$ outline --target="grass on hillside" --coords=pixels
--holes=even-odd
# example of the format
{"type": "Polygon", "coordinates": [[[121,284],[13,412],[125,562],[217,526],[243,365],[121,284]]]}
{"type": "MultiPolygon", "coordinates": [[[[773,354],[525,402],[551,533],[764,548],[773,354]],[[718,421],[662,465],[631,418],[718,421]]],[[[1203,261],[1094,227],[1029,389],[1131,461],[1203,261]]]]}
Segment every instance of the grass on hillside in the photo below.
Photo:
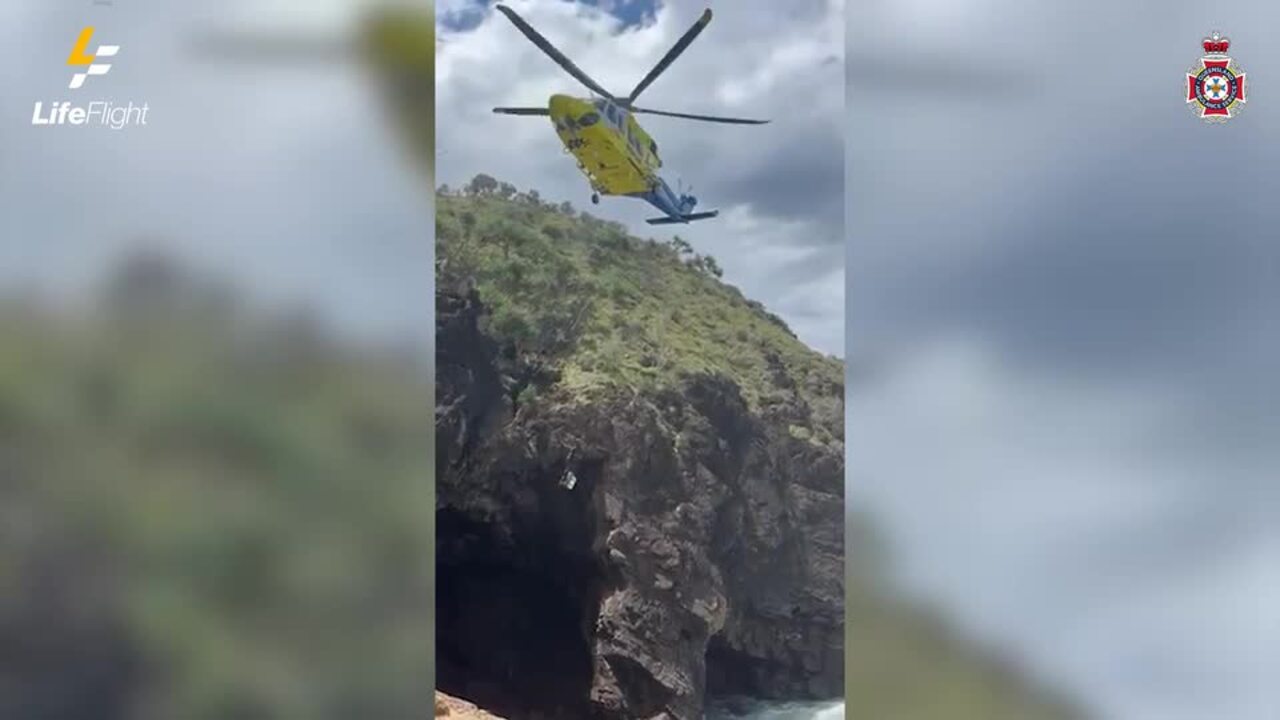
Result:
{"type": "Polygon", "coordinates": [[[698,256],[680,239],[667,243],[630,237],[621,225],[575,212],[569,205],[546,205],[533,193],[519,193],[505,183],[454,193],[445,188],[437,196],[437,261],[442,279],[472,278],[491,314],[489,332],[521,353],[554,362],[562,374],[558,388],[586,398],[607,391],[675,387],[685,374],[719,373],[737,382],[752,407],[789,402],[798,395],[824,420],[794,430],[824,443],[840,439],[832,422],[842,413],[843,365],[838,359],[821,355],[799,341],[783,321],[720,279],[714,260],[698,256]]]}

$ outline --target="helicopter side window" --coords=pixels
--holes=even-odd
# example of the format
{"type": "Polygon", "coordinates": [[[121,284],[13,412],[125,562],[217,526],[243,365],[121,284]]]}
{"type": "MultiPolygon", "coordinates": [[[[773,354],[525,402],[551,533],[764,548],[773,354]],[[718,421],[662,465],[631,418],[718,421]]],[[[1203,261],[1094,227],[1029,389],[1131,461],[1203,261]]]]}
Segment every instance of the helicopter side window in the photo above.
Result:
{"type": "Polygon", "coordinates": [[[599,115],[595,112],[589,112],[580,117],[578,123],[580,127],[588,127],[595,124],[600,120],[599,115]]]}

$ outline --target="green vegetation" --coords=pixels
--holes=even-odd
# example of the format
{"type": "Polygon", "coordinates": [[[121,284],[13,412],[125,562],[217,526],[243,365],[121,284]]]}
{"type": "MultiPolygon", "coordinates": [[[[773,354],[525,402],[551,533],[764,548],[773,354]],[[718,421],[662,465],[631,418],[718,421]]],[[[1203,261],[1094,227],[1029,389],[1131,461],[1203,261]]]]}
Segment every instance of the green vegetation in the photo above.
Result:
{"type": "Polygon", "coordinates": [[[27,301],[0,301],[0,566],[0,717],[179,718],[186,720],[422,718],[432,695],[433,509],[430,449],[431,381],[422,360],[358,346],[330,337],[304,315],[267,315],[239,305],[230,292],[195,279],[157,259],[139,259],[128,267],[89,313],[54,312],[27,301]]]}
{"type": "Polygon", "coordinates": [[[817,416],[810,432],[815,443],[841,441],[839,426],[843,397],[843,367],[840,360],[815,353],[796,338],[783,321],[720,280],[721,270],[713,258],[699,256],[678,236],[668,243],[631,237],[622,225],[575,212],[569,204],[545,204],[534,192],[518,193],[488,175],[478,175],[460,193],[442,187],[437,194],[437,259],[440,284],[473,282],[490,312],[489,333],[521,355],[555,367],[561,378],[556,388],[580,398],[675,386],[683,375],[716,372],[735,381],[756,410],[803,400],[817,416]]]}

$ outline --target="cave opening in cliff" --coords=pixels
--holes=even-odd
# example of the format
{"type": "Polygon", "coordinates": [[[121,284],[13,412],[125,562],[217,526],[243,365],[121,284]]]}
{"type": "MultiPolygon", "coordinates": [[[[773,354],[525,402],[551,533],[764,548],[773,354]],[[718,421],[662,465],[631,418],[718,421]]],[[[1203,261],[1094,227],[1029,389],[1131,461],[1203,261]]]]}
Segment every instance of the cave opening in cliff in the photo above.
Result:
{"type": "Polygon", "coordinates": [[[840,692],[837,688],[829,692],[811,683],[809,673],[801,666],[755,657],[732,647],[724,637],[717,635],[710,638],[706,653],[706,696],[709,703],[731,707],[763,701],[813,700],[838,696],[840,692]]]}
{"type": "MultiPolygon", "coordinates": [[[[445,508],[437,512],[437,687],[444,692],[470,700],[504,717],[556,720],[587,717],[592,674],[590,635],[605,581],[592,550],[594,522],[589,481],[570,491],[557,486],[561,474],[549,472],[525,480],[538,498],[529,507],[504,520],[483,519],[445,508]]],[[[592,479],[595,473],[577,473],[592,479]]]]}
{"type": "Polygon", "coordinates": [[[762,698],[767,696],[755,681],[758,669],[746,656],[730,647],[721,636],[714,636],[709,639],[706,654],[706,692],[708,699],[733,700],[744,698],[762,698]]]}

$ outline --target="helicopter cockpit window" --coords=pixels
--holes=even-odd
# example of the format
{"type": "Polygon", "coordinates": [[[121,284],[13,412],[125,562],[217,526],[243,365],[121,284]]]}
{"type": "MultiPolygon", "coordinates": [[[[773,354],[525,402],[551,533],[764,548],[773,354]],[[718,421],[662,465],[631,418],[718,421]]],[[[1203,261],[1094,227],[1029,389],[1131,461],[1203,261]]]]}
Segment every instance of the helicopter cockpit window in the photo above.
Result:
{"type": "Polygon", "coordinates": [[[579,118],[578,124],[582,127],[588,127],[595,124],[600,120],[599,115],[595,112],[588,112],[579,118]]]}

